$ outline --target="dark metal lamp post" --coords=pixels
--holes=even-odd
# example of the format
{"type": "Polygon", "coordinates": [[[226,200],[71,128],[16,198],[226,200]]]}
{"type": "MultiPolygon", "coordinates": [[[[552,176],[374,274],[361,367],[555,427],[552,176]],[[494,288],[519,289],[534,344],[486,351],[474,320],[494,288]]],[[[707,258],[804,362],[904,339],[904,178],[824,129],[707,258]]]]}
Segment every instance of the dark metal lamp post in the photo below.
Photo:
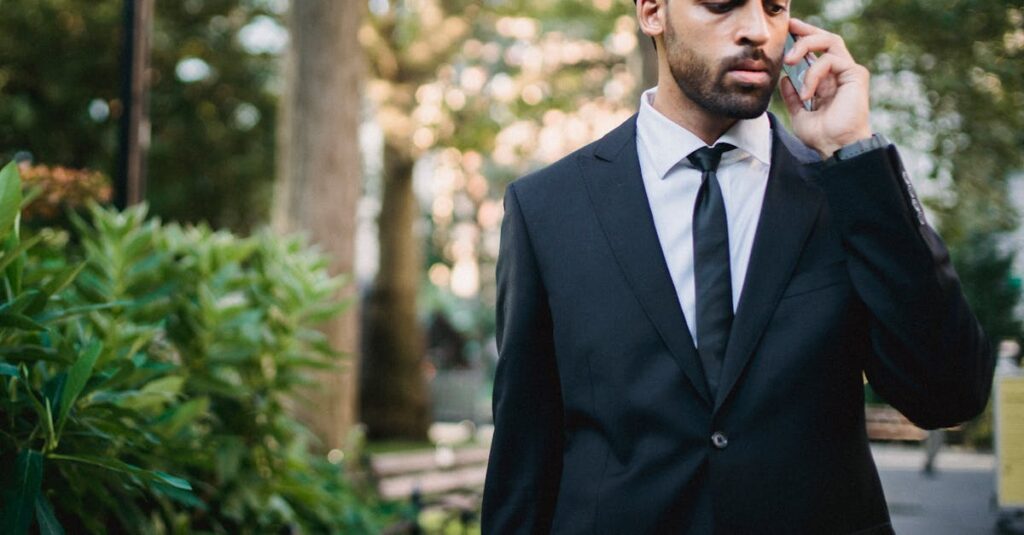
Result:
{"type": "Polygon", "coordinates": [[[114,188],[114,204],[119,209],[141,202],[145,196],[146,155],[150,139],[150,125],[148,115],[148,73],[150,34],[153,15],[153,0],[124,0],[123,11],[123,25],[121,99],[122,105],[120,121],[119,151],[114,188]]]}

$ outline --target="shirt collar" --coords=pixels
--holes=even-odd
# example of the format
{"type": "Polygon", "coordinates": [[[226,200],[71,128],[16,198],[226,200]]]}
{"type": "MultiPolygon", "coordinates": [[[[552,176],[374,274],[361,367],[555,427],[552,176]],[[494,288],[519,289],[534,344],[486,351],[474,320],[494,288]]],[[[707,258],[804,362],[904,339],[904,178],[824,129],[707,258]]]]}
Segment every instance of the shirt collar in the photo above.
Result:
{"type": "MultiPolygon", "coordinates": [[[[664,178],[671,169],[692,152],[707,145],[699,137],[653,108],[653,104],[656,88],[650,88],[642,94],[637,123],[638,138],[646,151],[658,178],[664,178]]],[[[766,165],[770,165],[771,126],[766,112],[753,119],[740,120],[716,141],[729,143],[766,165]]]]}

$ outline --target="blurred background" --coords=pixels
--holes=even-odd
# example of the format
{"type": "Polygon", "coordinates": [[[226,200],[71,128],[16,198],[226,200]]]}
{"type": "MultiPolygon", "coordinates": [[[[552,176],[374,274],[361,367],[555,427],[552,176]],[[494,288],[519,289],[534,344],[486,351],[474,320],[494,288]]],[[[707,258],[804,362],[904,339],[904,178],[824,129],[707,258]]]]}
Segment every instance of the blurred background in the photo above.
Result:
{"type": "MultiPolygon", "coordinates": [[[[20,218],[4,219],[4,303],[0,323],[0,386],[8,395],[0,404],[1,531],[188,533],[476,533],[490,425],[491,382],[497,357],[494,337],[495,267],[505,185],[597,138],[634,113],[641,91],[656,84],[652,43],[638,32],[630,0],[2,0],[0,23],[0,163],[17,162],[0,178],[0,191],[20,175],[20,218]]],[[[966,293],[987,333],[997,342],[1006,375],[1018,373],[1022,329],[1020,212],[1024,199],[1024,9],[1018,0],[793,0],[792,14],[842,35],[855,58],[872,71],[873,128],[896,142],[932,221],[948,244],[966,293]]],[[[899,532],[945,533],[992,533],[998,520],[992,409],[968,424],[927,437],[864,385],[869,429],[899,532]],[[934,463],[926,452],[945,442],[934,463]]]]}

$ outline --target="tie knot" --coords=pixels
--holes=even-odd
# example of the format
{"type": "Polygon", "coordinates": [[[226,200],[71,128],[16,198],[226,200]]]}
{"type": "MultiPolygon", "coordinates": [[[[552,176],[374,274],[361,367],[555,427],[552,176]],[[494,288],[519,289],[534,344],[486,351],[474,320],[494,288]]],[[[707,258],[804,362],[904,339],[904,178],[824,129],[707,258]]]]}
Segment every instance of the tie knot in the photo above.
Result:
{"type": "Polygon", "coordinates": [[[719,143],[712,147],[704,147],[695,151],[688,156],[689,160],[694,167],[703,172],[715,172],[720,162],[722,155],[736,147],[727,143],[719,143]]]}

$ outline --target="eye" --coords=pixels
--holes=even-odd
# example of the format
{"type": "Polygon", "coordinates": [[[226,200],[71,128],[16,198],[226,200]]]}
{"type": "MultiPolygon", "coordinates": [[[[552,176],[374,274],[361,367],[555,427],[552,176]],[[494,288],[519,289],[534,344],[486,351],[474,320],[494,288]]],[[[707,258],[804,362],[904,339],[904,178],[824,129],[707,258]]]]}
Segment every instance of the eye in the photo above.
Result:
{"type": "Polygon", "coordinates": [[[733,0],[728,2],[708,3],[703,4],[705,8],[713,13],[718,14],[722,14],[726,13],[734,8],[737,3],[737,0],[733,0]]]}
{"type": "Polygon", "coordinates": [[[768,12],[773,15],[776,15],[784,13],[787,11],[787,6],[782,3],[769,2],[766,7],[768,12]]]}

